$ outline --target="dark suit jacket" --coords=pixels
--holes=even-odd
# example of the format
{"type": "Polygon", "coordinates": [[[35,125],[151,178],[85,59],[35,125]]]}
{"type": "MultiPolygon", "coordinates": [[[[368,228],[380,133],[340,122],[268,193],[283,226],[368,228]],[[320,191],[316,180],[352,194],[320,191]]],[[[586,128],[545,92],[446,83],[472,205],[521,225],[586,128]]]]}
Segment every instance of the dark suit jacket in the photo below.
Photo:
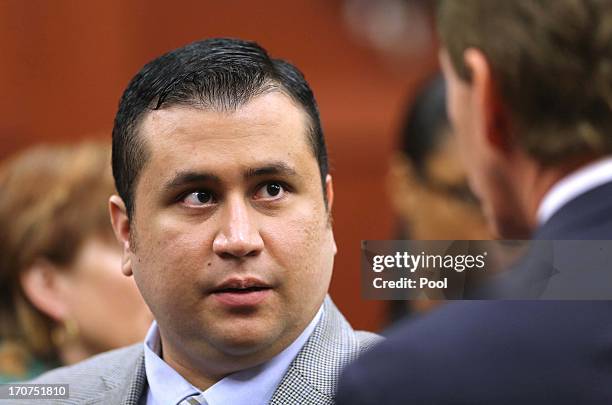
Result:
{"type": "MultiPolygon", "coordinates": [[[[465,301],[451,303],[422,318],[399,325],[388,334],[388,339],[368,353],[347,369],[340,382],[338,404],[606,404],[612,404],[612,301],[465,301]]],[[[542,240],[612,240],[612,182],[583,194],[561,208],[533,237],[542,240]]]]}

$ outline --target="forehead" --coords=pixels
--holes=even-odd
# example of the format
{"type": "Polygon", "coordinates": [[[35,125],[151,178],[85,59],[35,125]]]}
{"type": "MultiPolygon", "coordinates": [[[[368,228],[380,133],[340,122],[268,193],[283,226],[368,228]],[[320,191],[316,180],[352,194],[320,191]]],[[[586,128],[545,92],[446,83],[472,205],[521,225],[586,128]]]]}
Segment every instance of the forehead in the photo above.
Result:
{"type": "Polygon", "coordinates": [[[311,160],[317,164],[308,141],[308,118],[303,109],[299,107],[287,96],[279,92],[271,92],[257,97],[233,111],[218,111],[188,106],[173,106],[165,109],[150,112],[145,117],[140,128],[140,134],[144,139],[149,154],[148,165],[161,165],[172,174],[177,171],[191,169],[196,166],[223,171],[237,165],[247,167],[270,161],[289,160],[299,164],[311,160]]]}

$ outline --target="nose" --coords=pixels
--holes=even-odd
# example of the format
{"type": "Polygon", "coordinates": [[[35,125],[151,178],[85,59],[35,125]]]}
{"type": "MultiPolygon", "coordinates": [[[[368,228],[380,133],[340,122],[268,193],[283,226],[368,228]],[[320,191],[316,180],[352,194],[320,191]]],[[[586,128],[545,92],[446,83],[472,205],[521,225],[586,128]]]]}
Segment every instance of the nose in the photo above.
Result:
{"type": "Polygon", "coordinates": [[[258,255],[263,250],[263,240],[254,222],[253,213],[250,212],[250,208],[241,196],[227,197],[225,206],[221,215],[222,222],[213,242],[213,252],[223,258],[241,258],[258,255]]]}

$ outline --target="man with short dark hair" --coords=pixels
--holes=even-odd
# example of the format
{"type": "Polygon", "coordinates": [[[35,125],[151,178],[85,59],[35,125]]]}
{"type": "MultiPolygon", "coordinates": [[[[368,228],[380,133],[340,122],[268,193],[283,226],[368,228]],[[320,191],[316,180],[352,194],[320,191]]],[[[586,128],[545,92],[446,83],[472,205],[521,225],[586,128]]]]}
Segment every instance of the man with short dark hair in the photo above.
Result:
{"type": "MultiPolygon", "coordinates": [[[[442,41],[441,62],[448,85],[448,111],[464,155],[471,186],[481,200],[492,229],[502,237],[518,239],[531,236],[535,240],[612,240],[612,2],[605,0],[450,0],[441,2],[438,23],[442,41]]],[[[475,301],[449,304],[428,316],[401,325],[389,334],[389,339],[358,360],[342,377],[338,397],[339,404],[498,404],[502,403],[567,404],[612,403],[612,362],[609,355],[612,349],[612,303],[608,301],[475,301]]],[[[586,274],[573,280],[583,288],[593,287],[594,280],[586,274]]]]}
{"type": "Polygon", "coordinates": [[[327,296],[336,249],[331,224],[332,180],[328,172],[326,150],[315,99],[301,72],[287,62],[272,58],[256,43],[232,39],[213,39],[193,43],[164,55],[147,64],[132,80],[122,96],[113,131],[113,171],[119,195],[110,199],[110,213],[115,233],[123,248],[123,273],[132,275],[156,319],[143,344],[106,354],[71,368],[52,372],[36,382],[70,383],[70,399],[73,403],[170,404],[195,404],[332,403],[340,369],[378,339],[374,334],[354,332],[327,296]]]}

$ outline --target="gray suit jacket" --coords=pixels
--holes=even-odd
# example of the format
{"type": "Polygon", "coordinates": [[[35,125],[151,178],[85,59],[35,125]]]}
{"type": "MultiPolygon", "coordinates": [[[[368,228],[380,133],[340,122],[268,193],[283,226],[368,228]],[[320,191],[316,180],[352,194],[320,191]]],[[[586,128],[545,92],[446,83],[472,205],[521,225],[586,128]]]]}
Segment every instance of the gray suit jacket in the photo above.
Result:
{"type": "MultiPolygon", "coordinates": [[[[321,319],[306,343],[294,360],[271,399],[271,404],[333,404],[339,375],[343,367],[381,339],[377,335],[367,332],[358,332],[354,331],[330,299],[326,297],[321,319]]],[[[143,344],[139,344],[101,354],[75,365],[54,370],[44,374],[30,383],[69,383],[69,399],[44,402],[55,404],[110,404],[137,405],[146,392],[147,383],[144,363],[143,344]]],[[[9,402],[22,405],[23,401],[9,402]]]]}

